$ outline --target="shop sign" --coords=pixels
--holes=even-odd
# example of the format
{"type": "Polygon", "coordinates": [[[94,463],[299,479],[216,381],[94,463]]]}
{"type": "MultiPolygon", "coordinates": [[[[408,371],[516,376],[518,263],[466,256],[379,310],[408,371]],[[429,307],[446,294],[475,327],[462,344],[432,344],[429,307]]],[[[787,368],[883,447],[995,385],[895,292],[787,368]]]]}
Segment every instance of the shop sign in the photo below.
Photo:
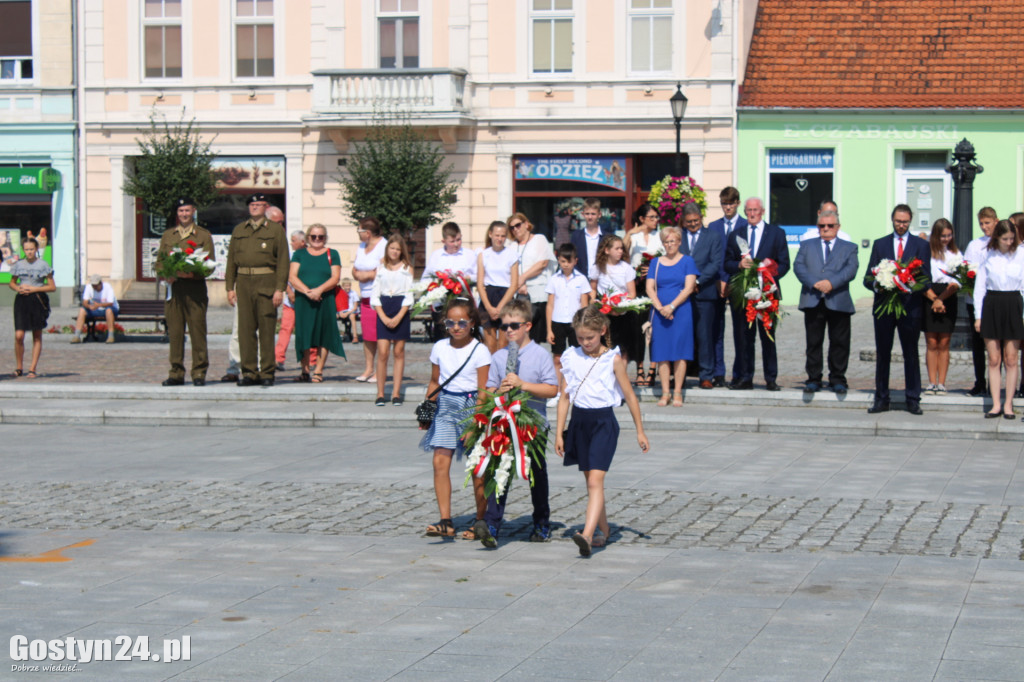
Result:
{"type": "Polygon", "coordinates": [[[285,160],[281,157],[217,157],[211,163],[211,169],[216,179],[216,188],[221,189],[280,190],[285,189],[285,160]]]}
{"type": "Polygon", "coordinates": [[[900,125],[829,123],[803,124],[797,123],[788,123],[783,125],[785,138],[843,139],[876,139],[908,141],[919,140],[926,141],[941,140],[956,141],[960,135],[957,124],[904,124],[900,125]]]}
{"type": "Polygon", "coordinates": [[[516,180],[556,180],[575,181],[601,185],[618,190],[625,190],[625,175],[626,162],[625,157],[563,157],[517,156],[514,163],[516,180]]]}
{"type": "Polygon", "coordinates": [[[807,170],[833,170],[834,154],[834,149],[806,149],[794,148],[792,149],[775,149],[769,150],[769,170],[790,170],[794,169],[807,170]]]}
{"type": "Polygon", "coordinates": [[[61,173],[55,169],[47,167],[5,167],[0,169],[0,194],[51,194],[61,188],[61,173]]]}

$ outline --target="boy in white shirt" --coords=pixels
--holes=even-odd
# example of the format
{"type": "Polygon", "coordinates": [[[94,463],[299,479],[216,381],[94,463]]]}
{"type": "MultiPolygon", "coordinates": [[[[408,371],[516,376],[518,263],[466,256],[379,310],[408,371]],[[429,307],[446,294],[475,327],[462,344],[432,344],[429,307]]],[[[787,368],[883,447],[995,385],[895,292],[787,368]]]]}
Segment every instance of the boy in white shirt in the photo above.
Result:
{"type": "Polygon", "coordinates": [[[551,345],[556,369],[560,369],[560,357],[567,347],[578,345],[572,325],[573,316],[577,310],[588,305],[591,292],[589,280],[576,269],[578,258],[576,248],[569,242],[559,247],[557,252],[558,272],[550,278],[546,290],[548,297],[546,314],[547,324],[547,340],[551,345]]]}

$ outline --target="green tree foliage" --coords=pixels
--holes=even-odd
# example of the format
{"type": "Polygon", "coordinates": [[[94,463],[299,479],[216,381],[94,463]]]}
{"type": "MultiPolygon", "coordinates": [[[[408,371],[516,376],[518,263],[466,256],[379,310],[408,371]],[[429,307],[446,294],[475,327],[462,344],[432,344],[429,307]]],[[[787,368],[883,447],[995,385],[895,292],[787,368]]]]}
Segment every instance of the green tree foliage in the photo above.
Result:
{"type": "Polygon", "coordinates": [[[203,142],[194,128],[194,119],[185,123],[183,110],[181,119],[173,126],[164,119],[159,123],[155,113],[150,115],[150,128],[137,141],[141,154],[128,169],[123,191],[130,196],[142,198],[145,213],[170,219],[174,216],[176,200],[181,196],[191,197],[198,207],[208,206],[216,197],[215,178],[211,170],[212,155],[209,142],[203,142]]]}
{"type": "Polygon", "coordinates": [[[346,175],[337,178],[342,186],[341,195],[348,215],[354,221],[367,216],[378,218],[385,236],[397,232],[407,237],[414,229],[438,223],[451,215],[450,207],[456,202],[459,182],[451,179],[453,164],[445,164],[445,156],[439,145],[428,142],[420,132],[414,129],[406,118],[378,114],[364,142],[358,145],[348,162],[346,175]]]}

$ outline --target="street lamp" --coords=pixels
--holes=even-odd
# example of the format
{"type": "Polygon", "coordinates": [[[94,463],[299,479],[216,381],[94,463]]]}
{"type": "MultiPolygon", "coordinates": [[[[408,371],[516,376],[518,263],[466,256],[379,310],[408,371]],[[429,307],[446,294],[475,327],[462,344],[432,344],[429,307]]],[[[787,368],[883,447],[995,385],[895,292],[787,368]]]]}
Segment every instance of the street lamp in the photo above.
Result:
{"type": "Polygon", "coordinates": [[[677,83],[677,91],[671,96],[670,101],[671,108],[676,130],[675,171],[677,177],[683,174],[682,168],[681,145],[681,127],[682,121],[688,101],[687,97],[681,92],[681,83],[677,83]]]}

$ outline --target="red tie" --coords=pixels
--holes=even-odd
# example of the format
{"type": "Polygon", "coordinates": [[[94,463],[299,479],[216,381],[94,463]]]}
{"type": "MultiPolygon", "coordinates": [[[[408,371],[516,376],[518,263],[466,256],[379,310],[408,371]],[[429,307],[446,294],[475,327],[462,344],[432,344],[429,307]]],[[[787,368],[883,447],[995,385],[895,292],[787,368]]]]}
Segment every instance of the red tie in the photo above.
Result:
{"type": "Polygon", "coordinates": [[[903,247],[903,238],[900,236],[899,241],[897,255],[897,260],[900,261],[902,260],[904,248],[903,247]]]}

